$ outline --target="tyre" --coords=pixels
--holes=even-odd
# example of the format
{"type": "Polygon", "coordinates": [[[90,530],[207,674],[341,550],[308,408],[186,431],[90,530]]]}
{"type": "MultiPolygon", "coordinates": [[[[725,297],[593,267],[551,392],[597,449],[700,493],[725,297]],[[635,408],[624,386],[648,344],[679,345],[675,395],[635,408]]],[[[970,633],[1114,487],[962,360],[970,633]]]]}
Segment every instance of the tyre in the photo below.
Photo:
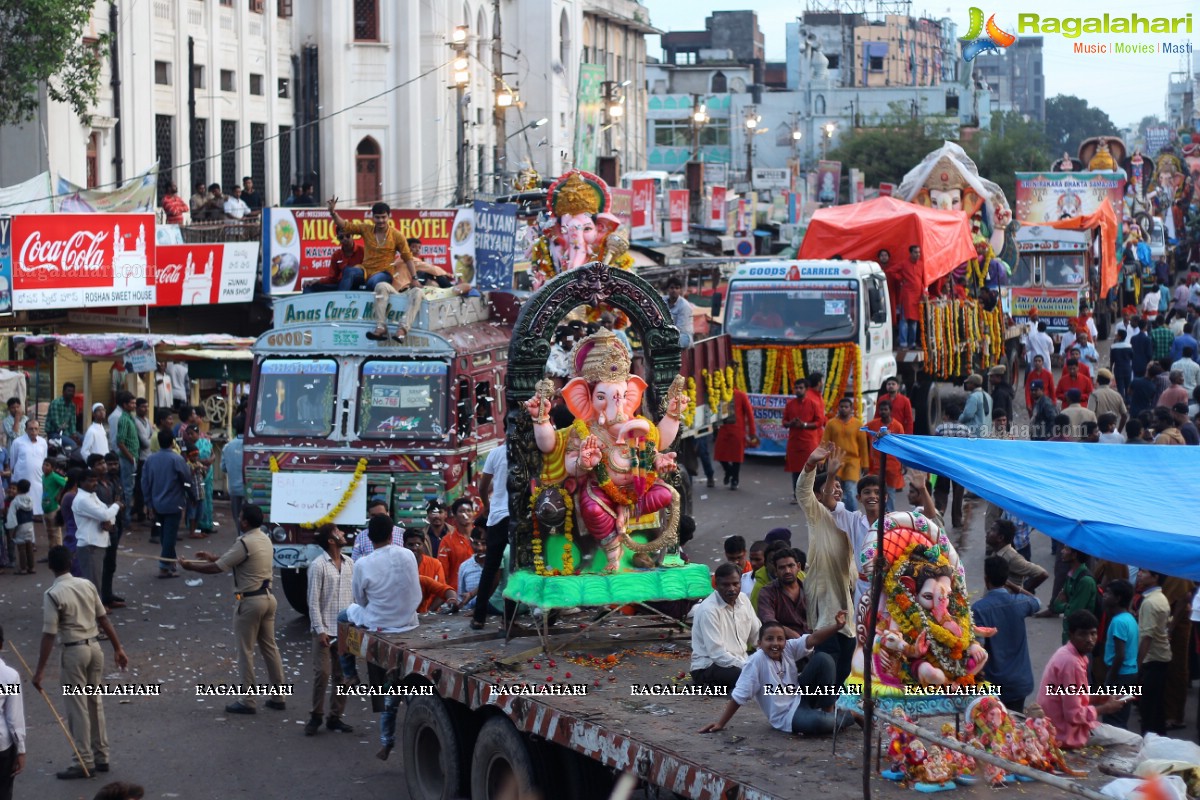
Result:
{"type": "Polygon", "coordinates": [[[507,718],[496,716],[485,722],[478,734],[471,764],[470,795],[473,800],[530,800],[544,796],[534,764],[524,738],[507,718]]]}
{"type": "Polygon", "coordinates": [[[303,616],[308,617],[307,598],[307,573],[306,569],[291,567],[279,569],[281,582],[285,598],[293,609],[303,616]]]}
{"type": "Polygon", "coordinates": [[[927,376],[919,376],[910,389],[909,398],[913,407],[914,419],[914,432],[919,435],[931,435],[941,419],[941,405],[936,383],[927,376]]]}
{"type": "Polygon", "coordinates": [[[411,698],[406,705],[401,741],[404,774],[409,800],[447,800],[460,796],[461,770],[461,754],[453,723],[441,699],[435,696],[420,696],[411,698]]]}

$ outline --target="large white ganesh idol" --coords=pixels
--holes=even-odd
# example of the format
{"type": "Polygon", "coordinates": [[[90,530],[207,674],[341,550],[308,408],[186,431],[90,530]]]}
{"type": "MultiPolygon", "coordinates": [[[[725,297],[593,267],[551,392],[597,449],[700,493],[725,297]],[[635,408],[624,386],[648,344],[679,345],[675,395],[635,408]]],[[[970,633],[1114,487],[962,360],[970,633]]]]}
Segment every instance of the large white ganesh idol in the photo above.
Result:
{"type": "Polygon", "coordinates": [[[573,169],[551,185],[547,193],[547,210],[553,217],[531,251],[531,284],[536,290],[548,279],[558,274],[594,261],[600,261],[628,269],[633,259],[627,255],[628,243],[615,233],[621,222],[610,211],[612,204],[608,185],[595,174],[573,169]]]}

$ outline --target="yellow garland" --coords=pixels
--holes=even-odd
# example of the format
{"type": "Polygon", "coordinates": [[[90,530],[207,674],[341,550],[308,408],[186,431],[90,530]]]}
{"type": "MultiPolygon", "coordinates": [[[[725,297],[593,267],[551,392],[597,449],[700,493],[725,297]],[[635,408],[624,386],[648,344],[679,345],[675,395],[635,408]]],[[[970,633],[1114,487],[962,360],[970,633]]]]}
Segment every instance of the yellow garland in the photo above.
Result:
{"type": "Polygon", "coordinates": [[[728,403],[732,401],[734,389],[734,372],[732,367],[727,365],[724,371],[724,379],[722,389],[722,401],[728,403]]]}
{"type": "Polygon", "coordinates": [[[702,369],[702,377],[705,382],[706,390],[706,401],[714,415],[719,413],[720,393],[716,386],[716,377],[710,373],[708,369],[702,369]]]}
{"type": "MultiPolygon", "coordinates": [[[[314,522],[301,523],[300,527],[307,530],[314,530],[334,521],[346,507],[367,470],[368,462],[366,458],[360,458],[357,463],[350,484],[338,502],[323,516],[314,522]]],[[[276,474],[281,470],[276,456],[271,456],[268,461],[271,474],[276,474]]]]}
{"type": "Polygon", "coordinates": [[[694,424],[697,406],[697,399],[696,384],[694,378],[689,377],[687,380],[685,394],[687,398],[687,405],[682,413],[681,418],[684,427],[689,428],[694,424]]]}
{"type": "Polygon", "coordinates": [[[574,567],[572,546],[573,540],[574,506],[570,494],[561,486],[555,486],[563,500],[565,509],[564,528],[564,539],[562,565],[561,569],[547,570],[543,554],[543,549],[542,535],[535,509],[538,492],[533,492],[530,501],[530,509],[533,522],[533,534],[532,549],[534,556],[535,573],[540,576],[574,575],[574,567]]]}
{"type": "Polygon", "coordinates": [[[767,348],[763,381],[763,393],[770,395],[780,393],[777,370],[779,348],[767,348]]]}
{"type": "Polygon", "coordinates": [[[743,392],[748,392],[744,368],[742,352],[739,350],[734,350],[732,355],[734,364],[732,368],[734,371],[736,388],[743,392]]]}

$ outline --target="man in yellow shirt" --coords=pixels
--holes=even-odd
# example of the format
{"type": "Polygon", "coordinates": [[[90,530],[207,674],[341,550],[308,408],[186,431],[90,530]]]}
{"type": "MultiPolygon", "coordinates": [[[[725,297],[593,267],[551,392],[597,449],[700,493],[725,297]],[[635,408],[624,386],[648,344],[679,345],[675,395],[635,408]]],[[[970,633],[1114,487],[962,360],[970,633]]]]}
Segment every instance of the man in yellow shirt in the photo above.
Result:
{"type": "Polygon", "coordinates": [[[851,398],[845,397],[839,401],[837,416],[827,422],[821,441],[833,443],[843,450],[845,455],[837,476],[843,488],[843,501],[847,510],[852,512],[857,510],[856,500],[857,484],[864,466],[869,462],[869,452],[866,434],[862,430],[863,422],[853,415],[853,402],[851,398]]]}
{"type": "MultiPolygon", "coordinates": [[[[367,335],[369,339],[380,341],[388,339],[387,314],[391,294],[407,294],[408,304],[403,321],[398,324],[395,339],[401,342],[415,320],[423,298],[416,276],[418,267],[405,238],[392,222],[388,205],[379,201],[372,205],[370,220],[346,220],[336,213],[337,196],[327,201],[327,207],[339,234],[343,231],[362,238],[364,250],[362,265],[366,281],[365,288],[375,293],[375,330],[367,335]]],[[[429,266],[443,275],[443,270],[429,266]]]]}

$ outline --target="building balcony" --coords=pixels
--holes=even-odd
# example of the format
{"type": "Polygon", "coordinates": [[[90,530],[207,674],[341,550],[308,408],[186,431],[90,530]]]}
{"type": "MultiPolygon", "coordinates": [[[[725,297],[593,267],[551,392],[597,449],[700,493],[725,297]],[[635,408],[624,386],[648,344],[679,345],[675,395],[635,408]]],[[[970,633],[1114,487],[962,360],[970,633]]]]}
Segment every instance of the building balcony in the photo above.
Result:
{"type": "Polygon", "coordinates": [[[618,24],[640,33],[648,35],[656,35],[664,33],[650,24],[650,12],[646,6],[635,0],[587,0],[584,5],[584,13],[618,24]]]}

